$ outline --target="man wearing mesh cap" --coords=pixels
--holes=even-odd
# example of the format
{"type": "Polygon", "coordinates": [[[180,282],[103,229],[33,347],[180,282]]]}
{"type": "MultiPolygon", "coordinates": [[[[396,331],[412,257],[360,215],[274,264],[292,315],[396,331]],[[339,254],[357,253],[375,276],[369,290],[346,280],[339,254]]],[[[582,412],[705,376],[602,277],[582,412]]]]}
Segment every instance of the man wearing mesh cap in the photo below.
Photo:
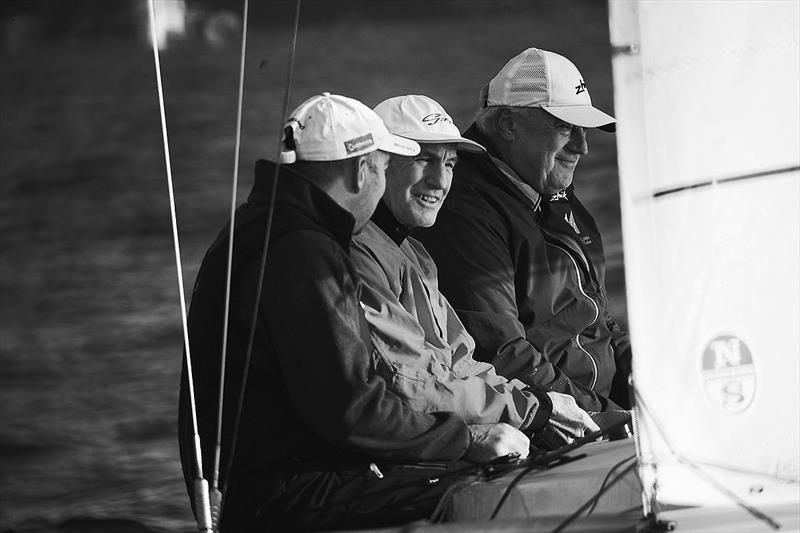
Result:
{"type": "Polygon", "coordinates": [[[476,341],[475,358],[494,363],[498,373],[547,390],[571,394],[589,412],[609,412],[629,407],[626,384],[630,366],[629,340],[610,316],[604,279],[605,267],[602,240],[593,218],[578,199],[571,183],[579,158],[588,152],[586,128],[615,131],[615,119],[592,106],[586,82],[572,62],[560,55],[531,47],[510,60],[481,92],[482,107],[464,136],[487,147],[487,154],[460,153],[451,192],[435,226],[416,233],[439,267],[440,287],[476,341]]]}

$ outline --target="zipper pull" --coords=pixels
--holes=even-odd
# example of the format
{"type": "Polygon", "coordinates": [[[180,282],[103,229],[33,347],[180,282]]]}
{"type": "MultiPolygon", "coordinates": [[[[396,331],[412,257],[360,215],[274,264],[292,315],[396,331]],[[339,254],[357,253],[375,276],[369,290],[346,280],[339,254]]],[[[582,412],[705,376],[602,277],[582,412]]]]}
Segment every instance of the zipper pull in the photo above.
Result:
{"type": "Polygon", "coordinates": [[[369,470],[379,479],[383,479],[384,477],[383,473],[381,471],[376,464],[376,463],[373,462],[369,464],[369,470]]]}

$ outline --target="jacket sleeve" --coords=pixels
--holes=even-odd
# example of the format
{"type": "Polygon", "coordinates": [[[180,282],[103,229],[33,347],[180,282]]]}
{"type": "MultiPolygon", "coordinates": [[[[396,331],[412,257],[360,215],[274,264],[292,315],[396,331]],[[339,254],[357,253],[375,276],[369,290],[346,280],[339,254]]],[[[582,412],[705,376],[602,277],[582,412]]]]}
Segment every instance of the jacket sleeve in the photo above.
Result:
{"type": "Polygon", "coordinates": [[[298,415],[305,424],[329,442],[363,453],[400,460],[450,460],[460,458],[468,448],[470,437],[466,422],[454,413],[440,412],[426,413],[413,410],[397,395],[387,388],[386,383],[376,372],[373,350],[365,333],[367,327],[357,295],[357,286],[344,250],[330,237],[316,231],[301,231],[274,242],[269,252],[276,260],[269,262],[259,316],[271,339],[290,399],[298,415]]]}
{"type": "MultiPolygon", "coordinates": [[[[435,346],[426,340],[426,334],[418,319],[404,307],[397,295],[391,290],[388,278],[382,267],[363,244],[354,242],[351,251],[355,267],[362,284],[361,299],[374,345],[381,359],[381,367],[392,389],[416,409],[427,412],[453,411],[470,424],[505,422],[525,432],[532,433],[542,428],[549,418],[550,407],[541,408],[540,397],[525,389],[526,385],[518,380],[509,380],[497,374],[491,364],[474,361],[472,357],[472,342],[459,320],[463,335],[455,335],[448,322],[449,336],[454,345],[435,346]]],[[[448,303],[447,308],[455,315],[448,303]]]]}
{"type": "Polygon", "coordinates": [[[476,343],[475,357],[480,360],[491,362],[498,373],[509,379],[516,378],[533,387],[572,395],[580,407],[588,411],[600,411],[617,407],[606,398],[597,395],[589,388],[571,380],[527,340],[526,333],[519,319],[515,291],[518,276],[520,284],[530,272],[515,272],[514,262],[509,251],[508,232],[503,221],[490,218],[494,209],[479,199],[472,203],[460,202],[458,210],[448,209],[447,203],[439,214],[436,224],[415,234],[425,245],[437,265],[441,290],[453,305],[476,343]]]}

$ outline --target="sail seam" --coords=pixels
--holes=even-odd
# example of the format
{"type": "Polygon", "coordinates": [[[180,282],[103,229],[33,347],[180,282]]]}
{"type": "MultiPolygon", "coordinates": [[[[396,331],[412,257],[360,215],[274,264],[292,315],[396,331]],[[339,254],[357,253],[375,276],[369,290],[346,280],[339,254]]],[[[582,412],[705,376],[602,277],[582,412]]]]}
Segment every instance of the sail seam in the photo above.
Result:
{"type": "Polygon", "coordinates": [[[800,166],[792,166],[783,168],[766,170],[758,172],[708,180],[695,183],[654,192],[652,195],[653,198],[658,198],[683,191],[688,190],[713,186],[720,184],[746,180],[764,177],[791,172],[800,171],[800,166]]]}

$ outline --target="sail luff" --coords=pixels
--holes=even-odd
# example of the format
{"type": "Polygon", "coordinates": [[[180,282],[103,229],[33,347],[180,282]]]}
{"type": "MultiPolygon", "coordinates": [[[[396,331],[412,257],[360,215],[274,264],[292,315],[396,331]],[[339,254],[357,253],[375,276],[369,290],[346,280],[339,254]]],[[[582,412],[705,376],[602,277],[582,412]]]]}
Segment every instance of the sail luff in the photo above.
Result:
{"type": "Polygon", "coordinates": [[[619,158],[621,203],[631,337],[634,349],[634,384],[640,397],[637,415],[641,470],[651,502],[696,505],[733,505],[736,498],[751,506],[800,501],[798,466],[800,398],[796,384],[800,346],[800,249],[800,172],[800,2],[668,1],[610,2],[619,158]],[[735,499],[714,487],[715,483],[733,492],[735,499]]]}

